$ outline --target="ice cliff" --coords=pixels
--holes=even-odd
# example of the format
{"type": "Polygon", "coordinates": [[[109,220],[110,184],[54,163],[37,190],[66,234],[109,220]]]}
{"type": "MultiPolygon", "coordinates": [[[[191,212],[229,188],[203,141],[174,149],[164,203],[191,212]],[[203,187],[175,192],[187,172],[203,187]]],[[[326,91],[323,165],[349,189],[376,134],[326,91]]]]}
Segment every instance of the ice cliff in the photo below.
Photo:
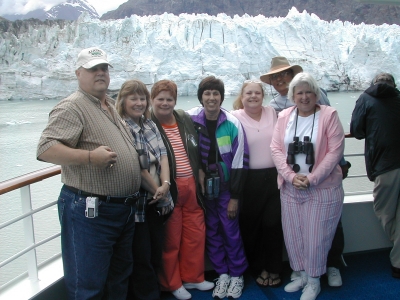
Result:
{"type": "Polygon", "coordinates": [[[236,94],[244,80],[258,77],[269,70],[271,58],[278,55],[286,56],[292,64],[299,64],[316,78],[321,86],[329,90],[361,90],[366,88],[374,75],[379,71],[392,72],[400,81],[400,27],[396,25],[356,25],[342,21],[327,22],[305,12],[300,13],[293,7],[285,18],[267,18],[261,15],[254,17],[247,16],[231,18],[222,13],[217,16],[182,14],[178,16],[167,14],[141,17],[133,15],[129,18],[110,21],[101,21],[84,14],[76,21],[64,24],[29,26],[25,32],[13,33],[9,31],[1,32],[0,49],[0,100],[63,97],[76,90],[77,86],[74,70],[77,55],[82,48],[97,46],[107,51],[112,66],[110,90],[116,91],[126,79],[138,78],[150,86],[159,79],[171,79],[177,83],[179,95],[195,95],[199,81],[210,73],[225,81],[227,94],[236,94]]]}

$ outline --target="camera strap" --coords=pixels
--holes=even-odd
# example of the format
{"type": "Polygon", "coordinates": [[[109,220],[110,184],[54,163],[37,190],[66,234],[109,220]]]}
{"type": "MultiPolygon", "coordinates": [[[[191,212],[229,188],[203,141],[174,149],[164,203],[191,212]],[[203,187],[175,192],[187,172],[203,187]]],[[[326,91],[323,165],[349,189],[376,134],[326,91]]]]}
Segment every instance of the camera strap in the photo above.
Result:
{"type": "MultiPolygon", "coordinates": [[[[312,137],[313,133],[314,125],[316,110],[316,106],[315,105],[314,112],[313,121],[312,126],[310,138],[310,142],[312,141],[312,137]]],[[[294,137],[296,137],[297,127],[298,116],[299,112],[298,108],[296,108],[297,112],[296,110],[296,117],[295,130],[294,137]]]]}

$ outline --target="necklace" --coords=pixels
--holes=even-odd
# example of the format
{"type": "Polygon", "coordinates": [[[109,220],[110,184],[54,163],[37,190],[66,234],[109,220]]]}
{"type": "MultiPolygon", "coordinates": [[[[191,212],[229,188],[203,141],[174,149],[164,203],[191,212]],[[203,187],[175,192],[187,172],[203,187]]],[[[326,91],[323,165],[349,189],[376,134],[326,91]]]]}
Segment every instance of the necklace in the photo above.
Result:
{"type": "MultiPolygon", "coordinates": [[[[286,94],[286,98],[285,103],[283,108],[281,108],[275,99],[276,98],[273,93],[272,91],[272,87],[270,84],[271,94],[273,97],[273,99],[272,99],[275,103],[279,109],[279,111],[283,111],[281,110],[286,109],[286,106],[288,98],[286,94]]],[[[278,95],[280,95],[279,92],[278,95]]]]}
{"type": "Polygon", "coordinates": [[[285,103],[283,108],[280,107],[278,103],[275,99],[275,96],[273,96],[273,100],[281,112],[283,109],[286,109],[287,99],[288,101],[287,95],[286,98],[285,103]]]}

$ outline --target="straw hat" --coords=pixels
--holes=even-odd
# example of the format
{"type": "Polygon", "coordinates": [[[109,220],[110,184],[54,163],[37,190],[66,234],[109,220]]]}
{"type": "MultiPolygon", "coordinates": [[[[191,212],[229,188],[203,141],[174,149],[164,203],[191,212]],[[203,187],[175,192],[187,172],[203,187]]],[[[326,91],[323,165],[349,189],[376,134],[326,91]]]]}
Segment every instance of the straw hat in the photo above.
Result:
{"type": "Polygon", "coordinates": [[[269,72],[265,74],[260,77],[261,81],[265,82],[266,83],[271,84],[271,82],[270,75],[275,74],[288,69],[292,69],[295,75],[303,71],[302,67],[298,65],[290,65],[286,57],[277,56],[279,57],[273,57],[271,61],[271,67],[269,72]]]}

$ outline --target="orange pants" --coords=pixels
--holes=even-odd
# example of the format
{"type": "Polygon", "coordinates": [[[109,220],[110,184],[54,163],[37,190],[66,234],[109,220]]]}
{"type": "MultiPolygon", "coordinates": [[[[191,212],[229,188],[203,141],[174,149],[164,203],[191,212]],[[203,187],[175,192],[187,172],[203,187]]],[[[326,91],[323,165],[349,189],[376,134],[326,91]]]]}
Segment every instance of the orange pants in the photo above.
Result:
{"type": "Polygon", "coordinates": [[[162,256],[162,267],[159,276],[160,285],[162,290],[167,291],[174,291],[181,287],[183,282],[199,283],[204,281],[204,262],[205,240],[205,229],[204,212],[197,202],[196,195],[196,186],[194,176],[187,178],[177,178],[176,180],[178,191],[178,198],[175,204],[175,207],[165,226],[165,238],[162,256]]]}

